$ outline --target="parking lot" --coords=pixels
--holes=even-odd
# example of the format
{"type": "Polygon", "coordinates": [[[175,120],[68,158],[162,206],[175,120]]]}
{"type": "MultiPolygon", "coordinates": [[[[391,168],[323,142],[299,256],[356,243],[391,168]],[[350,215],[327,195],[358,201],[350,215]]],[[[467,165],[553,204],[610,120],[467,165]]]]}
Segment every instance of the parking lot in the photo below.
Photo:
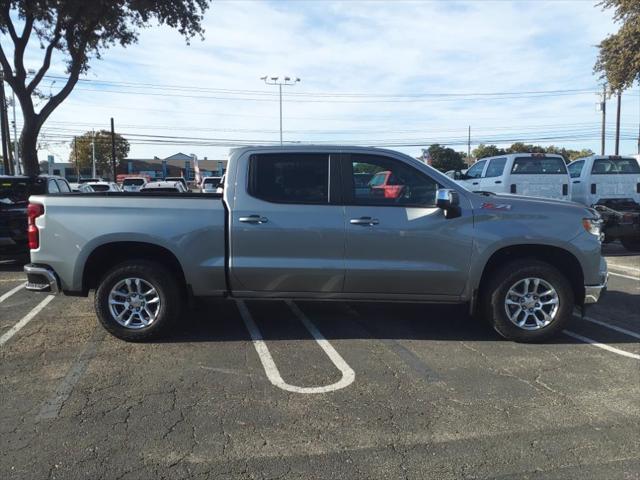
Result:
{"type": "Polygon", "coordinates": [[[419,305],[261,301],[213,301],[200,304],[185,315],[179,331],[162,342],[131,344],[112,338],[97,324],[91,298],[54,297],[26,292],[21,267],[7,263],[0,265],[0,370],[1,376],[0,479],[71,478],[438,478],[575,478],[640,479],[640,256],[630,256],[615,244],[605,248],[611,274],[607,296],[552,343],[531,346],[505,341],[459,307],[419,305]]]}

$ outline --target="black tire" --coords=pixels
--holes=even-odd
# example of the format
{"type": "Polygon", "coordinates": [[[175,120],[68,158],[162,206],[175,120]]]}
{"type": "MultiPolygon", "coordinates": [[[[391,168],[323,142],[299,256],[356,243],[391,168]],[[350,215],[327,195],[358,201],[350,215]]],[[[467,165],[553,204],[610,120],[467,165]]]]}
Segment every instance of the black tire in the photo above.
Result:
{"type": "Polygon", "coordinates": [[[632,252],[640,252],[640,237],[624,237],[620,239],[620,240],[625,249],[632,252]]]}
{"type": "Polygon", "coordinates": [[[550,338],[559,333],[567,324],[570,320],[574,309],[574,295],[572,287],[568,279],[558,270],[550,264],[534,259],[524,259],[511,262],[503,266],[491,276],[486,287],[483,291],[483,311],[484,315],[498,333],[505,338],[513,341],[529,343],[541,342],[550,338]],[[545,281],[555,289],[559,302],[557,311],[552,321],[547,325],[535,330],[528,330],[518,326],[510,320],[507,314],[505,303],[509,289],[519,281],[527,278],[538,278],[545,281]]]}
{"type": "Polygon", "coordinates": [[[153,262],[141,260],[136,260],[123,263],[116,266],[105,274],[101,280],[95,293],[94,305],[99,321],[108,332],[121,339],[134,342],[147,340],[160,337],[168,331],[175,320],[180,316],[184,303],[184,295],[172,273],[160,264],[153,262]],[[156,290],[159,301],[156,318],[147,326],[136,328],[126,327],[118,323],[111,313],[109,306],[109,295],[116,284],[128,278],[138,278],[144,280],[156,290]]]}

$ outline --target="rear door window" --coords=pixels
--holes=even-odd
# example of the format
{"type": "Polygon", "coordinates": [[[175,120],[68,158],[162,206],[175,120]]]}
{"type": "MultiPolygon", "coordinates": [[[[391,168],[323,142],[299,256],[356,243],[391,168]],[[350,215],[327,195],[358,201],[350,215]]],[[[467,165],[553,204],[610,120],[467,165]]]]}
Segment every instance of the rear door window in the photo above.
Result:
{"type": "Polygon", "coordinates": [[[570,177],[572,178],[576,178],[580,177],[584,164],[584,161],[577,161],[572,163],[567,167],[570,177]]]}
{"type": "Polygon", "coordinates": [[[48,193],[59,193],[60,191],[58,185],[55,180],[52,179],[48,181],[48,193]]]}
{"type": "Polygon", "coordinates": [[[490,160],[485,175],[486,178],[494,177],[498,177],[502,175],[506,164],[506,157],[500,157],[502,158],[497,158],[490,160]]]}
{"type": "Polygon", "coordinates": [[[565,163],[563,159],[558,157],[517,157],[514,162],[511,172],[513,174],[526,174],[530,175],[549,174],[566,174],[567,172],[565,163]]]}
{"type": "Polygon", "coordinates": [[[57,182],[58,187],[59,191],[63,193],[67,193],[71,192],[71,190],[68,184],[65,180],[59,179],[55,181],[57,182]]]}
{"type": "Polygon", "coordinates": [[[256,154],[251,156],[249,170],[249,192],[252,196],[267,201],[276,203],[329,204],[329,155],[320,153],[276,153],[272,154],[256,154]]]}

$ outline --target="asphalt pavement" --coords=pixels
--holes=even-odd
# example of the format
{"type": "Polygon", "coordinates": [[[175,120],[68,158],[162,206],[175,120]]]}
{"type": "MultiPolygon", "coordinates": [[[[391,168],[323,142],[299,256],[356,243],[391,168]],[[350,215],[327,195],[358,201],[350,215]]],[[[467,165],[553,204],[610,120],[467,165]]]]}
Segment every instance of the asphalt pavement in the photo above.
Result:
{"type": "Polygon", "coordinates": [[[104,333],[94,316],[92,298],[57,297],[26,292],[20,266],[0,263],[0,479],[212,479],[217,478],[268,479],[354,478],[467,479],[640,479],[640,256],[629,255],[618,245],[605,246],[611,274],[608,294],[554,341],[533,346],[505,341],[485,325],[470,318],[462,307],[375,303],[252,301],[206,301],[184,315],[178,329],[165,340],[140,344],[125,343],[104,333]]]}

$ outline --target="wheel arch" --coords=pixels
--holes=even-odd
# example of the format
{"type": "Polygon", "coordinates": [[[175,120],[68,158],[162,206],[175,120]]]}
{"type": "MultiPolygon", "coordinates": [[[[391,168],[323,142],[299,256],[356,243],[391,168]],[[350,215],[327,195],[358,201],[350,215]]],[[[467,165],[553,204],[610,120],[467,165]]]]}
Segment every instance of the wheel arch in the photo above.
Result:
{"type": "Polygon", "coordinates": [[[569,251],[560,247],[548,245],[541,245],[521,244],[507,246],[497,250],[490,256],[483,269],[472,304],[472,311],[475,312],[479,303],[479,299],[485,294],[483,290],[486,286],[491,275],[507,263],[518,260],[527,259],[533,259],[547,263],[559,270],[569,281],[572,287],[576,304],[581,305],[584,298],[584,273],[581,265],[577,257],[569,251]]]}
{"type": "Polygon", "coordinates": [[[85,262],[82,277],[82,290],[86,292],[97,287],[99,280],[115,265],[131,260],[144,260],[157,263],[168,269],[175,277],[178,282],[183,288],[185,294],[189,290],[183,268],[174,253],[162,246],[153,243],[130,241],[115,241],[100,245],[91,252],[85,262]]]}

